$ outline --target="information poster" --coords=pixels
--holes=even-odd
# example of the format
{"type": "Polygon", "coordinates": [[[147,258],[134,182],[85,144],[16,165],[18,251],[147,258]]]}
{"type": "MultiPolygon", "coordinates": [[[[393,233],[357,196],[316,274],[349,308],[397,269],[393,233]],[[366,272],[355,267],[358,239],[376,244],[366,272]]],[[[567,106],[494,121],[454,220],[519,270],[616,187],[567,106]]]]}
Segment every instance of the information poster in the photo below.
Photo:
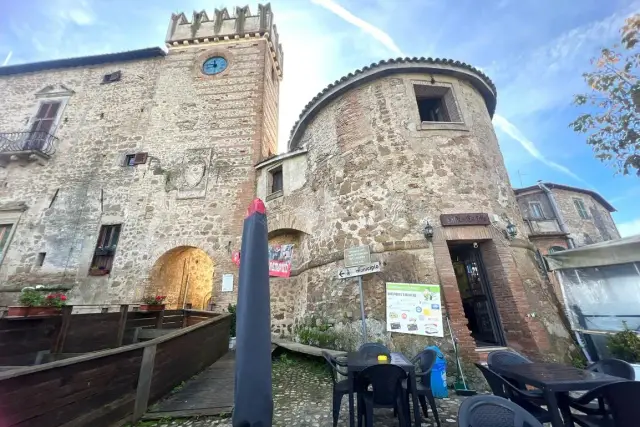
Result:
{"type": "Polygon", "coordinates": [[[293,244],[284,244],[280,245],[269,245],[269,275],[279,277],[290,277],[292,260],[293,244]]]}
{"type": "Polygon", "coordinates": [[[441,300],[441,289],[439,285],[423,284],[386,283],[387,327],[387,331],[427,336],[443,337],[444,333],[441,300]]]}

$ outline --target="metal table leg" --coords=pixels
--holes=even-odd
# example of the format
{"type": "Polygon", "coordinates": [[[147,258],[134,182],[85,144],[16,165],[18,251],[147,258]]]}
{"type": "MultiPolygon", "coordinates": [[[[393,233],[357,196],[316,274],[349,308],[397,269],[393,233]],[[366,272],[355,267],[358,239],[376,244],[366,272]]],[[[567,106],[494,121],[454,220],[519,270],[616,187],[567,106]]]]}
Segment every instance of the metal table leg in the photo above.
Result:
{"type": "Polygon", "coordinates": [[[349,425],[350,427],[354,427],[354,398],[353,396],[354,390],[353,386],[354,378],[353,372],[348,372],[348,376],[347,376],[349,391],[348,395],[349,403],[349,425]]]}

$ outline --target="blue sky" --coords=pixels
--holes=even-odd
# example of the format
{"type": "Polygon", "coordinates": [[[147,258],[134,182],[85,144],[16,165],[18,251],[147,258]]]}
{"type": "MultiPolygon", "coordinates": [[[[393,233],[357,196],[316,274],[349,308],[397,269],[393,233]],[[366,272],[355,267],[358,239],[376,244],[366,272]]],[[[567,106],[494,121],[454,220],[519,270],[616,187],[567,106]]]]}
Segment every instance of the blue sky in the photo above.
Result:
{"type": "MultiPolygon", "coordinates": [[[[619,210],[613,215],[624,235],[640,233],[640,178],[618,175],[611,168],[595,159],[583,136],[575,134],[567,125],[580,113],[571,103],[573,94],[586,90],[581,74],[590,68],[589,59],[598,53],[598,48],[616,43],[624,17],[640,12],[640,0],[355,0],[274,0],[272,4],[285,55],[280,114],[280,148],[285,149],[287,135],[303,106],[327,84],[358,68],[381,59],[402,56],[444,57],[463,61],[482,69],[498,87],[498,106],[494,122],[513,186],[533,185],[538,179],[595,189],[619,210]]],[[[0,16],[0,62],[11,64],[126,50],[162,45],[171,13],[206,9],[211,15],[213,8],[241,6],[247,2],[184,0],[27,0],[20,2],[2,1],[3,12],[0,16]]],[[[249,2],[252,11],[257,10],[256,2],[249,2]]]]}

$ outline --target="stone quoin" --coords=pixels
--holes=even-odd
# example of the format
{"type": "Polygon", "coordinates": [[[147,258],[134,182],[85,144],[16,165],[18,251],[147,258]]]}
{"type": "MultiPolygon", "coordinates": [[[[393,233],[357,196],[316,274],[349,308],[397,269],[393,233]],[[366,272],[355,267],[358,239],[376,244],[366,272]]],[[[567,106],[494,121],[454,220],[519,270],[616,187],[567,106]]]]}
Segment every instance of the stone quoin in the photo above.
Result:
{"type": "Polygon", "coordinates": [[[338,273],[345,270],[345,250],[363,245],[368,250],[354,254],[355,263],[376,265],[363,278],[368,340],[380,340],[409,355],[434,342],[447,349],[449,338],[398,334],[386,330],[385,282],[437,284],[464,357],[478,359],[487,348],[506,347],[546,357],[566,358],[573,345],[561,317],[560,304],[529,239],[531,224],[523,221],[491,121],[496,105],[496,87],[486,75],[468,64],[446,59],[398,58],[365,66],[329,85],[306,105],[292,129],[285,153],[277,154],[278,100],[284,57],[270,4],[253,11],[246,7],[205,12],[172,15],[166,37],[166,51],[158,48],[87,57],[1,67],[0,172],[0,305],[14,304],[22,286],[51,283],[68,289],[71,304],[137,303],[144,295],[167,295],[166,305],[221,311],[236,300],[237,256],[246,209],[254,198],[265,200],[270,245],[293,244],[290,277],[271,277],[272,333],[286,337],[296,336],[296,326],[311,321],[331,323],[345,346],[358,343],[361,324],[357,277],[341,278],[338,273]],[[434,228],[432,237],[422,234],[427,222],[434,228]],[[516,226],[516,237],[506,234],[509,222],[516,226]]]}

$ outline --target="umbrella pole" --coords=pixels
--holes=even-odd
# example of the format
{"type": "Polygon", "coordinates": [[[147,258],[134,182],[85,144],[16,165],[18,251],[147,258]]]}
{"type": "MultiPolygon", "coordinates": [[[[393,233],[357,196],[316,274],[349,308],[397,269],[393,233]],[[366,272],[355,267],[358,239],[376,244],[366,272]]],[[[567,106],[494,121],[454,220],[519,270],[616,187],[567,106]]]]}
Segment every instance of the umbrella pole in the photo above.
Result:
{"type": "Polygon", "coordinates": [[[360,301],[360,307],[362,323],[363,343],[367,343],[367,336],[366,323],[364,305],[364,298],[362,280],[362,276],[358,276],[359,291],[360,301]]]}

